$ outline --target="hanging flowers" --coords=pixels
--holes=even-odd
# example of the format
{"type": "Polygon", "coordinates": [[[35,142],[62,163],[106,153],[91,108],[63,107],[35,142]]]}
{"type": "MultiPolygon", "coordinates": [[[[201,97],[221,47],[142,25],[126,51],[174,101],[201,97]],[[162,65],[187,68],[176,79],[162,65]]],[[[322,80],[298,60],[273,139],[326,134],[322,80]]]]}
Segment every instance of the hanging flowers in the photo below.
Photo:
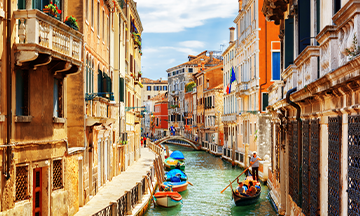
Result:
{"type": "Polygon", "coordinates": [[[50,4],[46,5],[43,10],[43,12],[51,16],[56,17],[62,13],[63,12],[59,9],[58,8],[56,4],[53,4],[53,2],[50,2],[50,4]]]}
{"type": "Polygon", "coordinates": [[[66,24],[70,27],[76,30],[79,30],[79,25],[78,27],[77,19],[73,16],[67,16],[64,22],[66,24]]]}

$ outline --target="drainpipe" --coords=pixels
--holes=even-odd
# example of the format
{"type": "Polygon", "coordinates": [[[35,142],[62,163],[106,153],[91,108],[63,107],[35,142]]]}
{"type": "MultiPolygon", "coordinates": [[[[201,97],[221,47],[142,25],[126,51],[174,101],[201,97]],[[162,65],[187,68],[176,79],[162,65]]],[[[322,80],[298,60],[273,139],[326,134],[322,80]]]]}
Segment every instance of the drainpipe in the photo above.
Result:
{"type": "Polygon", "coordinates": [[[286,101],[297,110],[296,116],[298,133],[298,157],[299,177],[299,186],[298,184],[299,192],[299,206],[301,209],[302,203],[302,147],[302,122],[300,117],[301,111],[301,109],[299,105],[290,100],[290,95],[298,89],[295,87],[287,92],[286,97],[286,101]]]}
{"type": "MultiPolygon", "coordinates": [[[[260,100],[259,111],[262,112],[261,106],[262,87],[267,84],[268,77],[267,79],[268,68],[267,66],[268,64],[268,59],[267,54],[268,50],[267,49],[267,21],[265,21],[265,83],[261,84],[260,87],[260,100]]],[[[256,59],[255,60],[256,62],[256,59]]],[[[259,75],[260,77],[260,74],[259,75]]]]}
{"type": "Polygon", "coordinates": [[[11,131],[12,123],[12,112],[11,108],[12,100],[12,81],[11,64],[12,60],[11,45],[11,0],[8,0],[7,3],[7,39],[6,37],[7,43],[7,52],[6,50],[7,56],[7,136],[6,143],[7,141],[6,156],[6,170],[4,174],[7,181],[10,177],[11,157],[11,150],[12,150],[10,145],[11,141],[11,137],[12,129],[11,131]]]}

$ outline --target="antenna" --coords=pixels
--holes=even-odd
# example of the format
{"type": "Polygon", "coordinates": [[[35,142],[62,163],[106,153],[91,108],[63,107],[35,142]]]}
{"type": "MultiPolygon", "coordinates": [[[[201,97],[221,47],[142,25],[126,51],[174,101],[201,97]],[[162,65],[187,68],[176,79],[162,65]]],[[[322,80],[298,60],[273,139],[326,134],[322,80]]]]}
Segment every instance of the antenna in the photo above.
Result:
{"type": "Polygon", "coordinates": [[[224,44],[220,44],[220,51],[223,52],[223,49],[225,45],[224,44]]]}

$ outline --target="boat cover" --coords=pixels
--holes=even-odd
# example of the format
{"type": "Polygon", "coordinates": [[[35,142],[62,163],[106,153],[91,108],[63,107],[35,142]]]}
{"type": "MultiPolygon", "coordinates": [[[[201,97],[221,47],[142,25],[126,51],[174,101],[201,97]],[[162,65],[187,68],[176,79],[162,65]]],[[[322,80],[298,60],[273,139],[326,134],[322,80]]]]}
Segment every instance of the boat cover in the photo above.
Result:
{"type": "Polygon", "coordinates": [[[178,169],[174,169],[170,171],[169,171],[165,174],[167,182],[168,181],[179,182],[181,180],[187,180],[187,175],[185,173],[178,169]]]}
{"type": "Polygon", "coordinates": [[[183,181],[179,182],[163,182],[163,185],[167,186],[170,185],[175,186],[179,186],[183,185],[187,183],[187,181],[183,181]]]}
{"type": "Polygon", "coordinates": [[[171,166],[176,166],[179,161],[180,165],[180,166],[184,165],[184,162],[182,162],[172,158],[173,157],[169,157],[164,161],[166,165],[167,164],[171,166]]]}
{"type": "Polygon", "coordinates": [[[178,160],[182,160],[185,159],[183,153],[180,151],[177,150],[173,152],[170,156],[170,157],[178,160]]]}

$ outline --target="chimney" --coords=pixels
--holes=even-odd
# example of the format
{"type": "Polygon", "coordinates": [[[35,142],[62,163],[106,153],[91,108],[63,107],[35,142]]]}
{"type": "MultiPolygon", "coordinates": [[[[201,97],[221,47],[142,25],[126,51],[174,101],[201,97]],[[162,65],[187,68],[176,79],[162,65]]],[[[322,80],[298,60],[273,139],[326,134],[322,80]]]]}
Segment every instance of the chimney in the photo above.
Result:
{"type": "Polygon", "coordinates": [[[239,4],[239,13],[242,9],[242,0],[238,0],[239,4]]]}
{"type": "Polygon", "coordinates": [[[160,78],[160,82],[162,82],[162,78],[160,78]]]}
{"type": "Polygon", "coordinates": [[[213,52],[211,50],[210,55],[210,62],[214,61],[213,60],[213,52]]]}
{"type": "Polygon", "coordinates": [[[202,69],[203,71],[205,68],[205,61],[201,61],[202,69]]]}
{"type": "Polygon", "coordinates": [[[229,28],[230,30],[230,39],[229,43],[235,42],[234,41],[234,32],[235,28],[233,27],[229,28]]]}

